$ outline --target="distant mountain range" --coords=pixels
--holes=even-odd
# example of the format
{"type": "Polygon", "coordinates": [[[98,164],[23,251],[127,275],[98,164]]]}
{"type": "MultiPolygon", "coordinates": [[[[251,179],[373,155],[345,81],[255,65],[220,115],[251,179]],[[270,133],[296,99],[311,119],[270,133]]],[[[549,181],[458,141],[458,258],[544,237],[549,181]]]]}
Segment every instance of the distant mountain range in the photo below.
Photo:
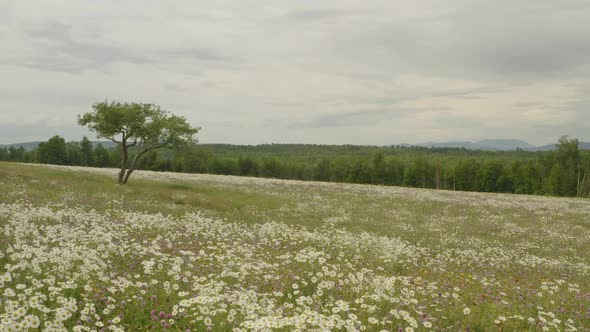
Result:
{"type": "MultiPolygon", "coordinates": [[[[507,151],[520,149],[528,151],[550,151],[556,149],[556,145],[552,144],[539,146],[535,146],[521,140],[511,139],[487,139],[475,142],[465,141],[435,142],[429,142],[417,144],[407,144],[407,146],[418,146],[436,148],[462,148],[474,150],[501,151],[507,151]]],[[[590,142],[580,142],[580,148],[586,150],[590,150],[590,142]]]]}
{"type": "MultiPolygon", "coordinates": [[[[400,144],[403,146],[415,146],[435,148],[463,148],[473,150],[502,151],[507,151],[520,149],[528,151],[550,151],[556,149],[556,145],[552,144],[539,146],[535,146],[521,140],[511,139],[487,139],[475,142],[465,141],[434,142],[430,142],[415,144],[400,144]]],[[[12,146],[17,147],[24,147],[26,151],[35,149],[39,145],[40,141],[0,145],[0,148],[8,148],[12,146]]],[[[106,148],[114,147],[115,143],[108,141],[93,141],[94,147],[101,143],[106,148]]],[[[580,148],[586,150],[590,150],[590,142],[580,142],[580,148]]],[[[202,146],[206,146],[209,144],[202,144],[202,146]]]]}

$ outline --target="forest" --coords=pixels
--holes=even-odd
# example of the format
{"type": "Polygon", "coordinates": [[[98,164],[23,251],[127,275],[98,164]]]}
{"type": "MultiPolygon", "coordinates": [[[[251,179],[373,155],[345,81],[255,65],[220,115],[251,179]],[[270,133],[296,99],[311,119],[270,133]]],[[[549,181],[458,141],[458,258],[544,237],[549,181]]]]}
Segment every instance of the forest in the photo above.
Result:
{"type": "MultiPolygon", "coordinates": [[[[220,144],[200,144],[177,150],[150,151],[139,163],[138,169],[162,171],[232,175],[271,178],[386,185],[449,190],[580,197],[590,197],[590,151],[580,149],[578,140],[564,136],[559,140],[556,150],[534,152],[521,150],[501,151],[468,150],[463,148],[434,148],[395,146],[317,145],[303,144],[268,144],[252,146],[220,144]]],[[[119,148],[92,142],[85,137],[79,142],[67,142],[61,136],[55,136],[30,151],[20,147],[0,148],[0,161],[103,167],[119,167],[121,160],[119,148]]]]}

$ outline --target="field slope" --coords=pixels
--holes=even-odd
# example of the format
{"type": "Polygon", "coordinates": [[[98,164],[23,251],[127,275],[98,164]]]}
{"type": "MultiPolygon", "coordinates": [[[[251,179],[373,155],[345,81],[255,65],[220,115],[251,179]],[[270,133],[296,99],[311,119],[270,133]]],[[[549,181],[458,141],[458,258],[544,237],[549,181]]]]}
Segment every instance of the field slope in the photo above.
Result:
{"type": "Polygon", "coordinates": [[[469,193],[372,186],[172,173],[137,172],[128,186],[116,186],[114,178],[115,170],[0,163],[0,331],[112,331],[168,330],[172,331],[335,330],[362,331],[590,331],[590,200],[469,193]]]}

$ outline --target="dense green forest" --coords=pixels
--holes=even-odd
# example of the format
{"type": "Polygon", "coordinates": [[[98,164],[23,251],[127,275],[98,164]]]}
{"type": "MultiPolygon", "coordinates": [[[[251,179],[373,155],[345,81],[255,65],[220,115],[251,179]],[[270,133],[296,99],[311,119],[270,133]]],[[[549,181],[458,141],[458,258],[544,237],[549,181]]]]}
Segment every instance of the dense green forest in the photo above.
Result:
{"type": "MultiPolygon", "coordinates": [[[[580,150],[578,139],[560,138],[557,151],[532,152],[520,150],[510,151],[484,151],[459,148],[431,148],[392,146],[388,147],[341,145],[274,144],[250,146],[215,144],[193,146],[176,151],[167,150],[150,152],[142,159],[138,168],[147,170],[234,175],[289,179],[360,183],[470,191],[585,197],[590,196],[590,151],[580,150]]],[[[104,167],[118,167],[120,162],[120,151],[116,148],[106,148],[101,144],[95,145],[85,137],[79,142],[68,142],[57,135],[30,152],[22,148],[0,148],[0,160],[21,162],[104,167]]]]}

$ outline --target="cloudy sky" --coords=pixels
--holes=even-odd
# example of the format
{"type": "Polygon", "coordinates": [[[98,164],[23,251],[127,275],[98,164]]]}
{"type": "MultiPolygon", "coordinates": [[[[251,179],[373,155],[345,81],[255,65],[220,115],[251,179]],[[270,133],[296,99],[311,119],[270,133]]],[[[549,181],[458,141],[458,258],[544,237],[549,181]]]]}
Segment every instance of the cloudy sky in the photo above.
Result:
{"type": "Polygon", "coordinates": [[[553,142],[563,133],[590,141],[590,0],[508,0],[488,1],[466,0],[350,0],[120,1],[53,1],[1,0],[0,11],[0,144],[46,139],[56,133],[73,140],[89,133],[76,125],[77,115],[91,110],[92,103],[106,99],[160,104],[163,108],[187,117],[192,124],[203,126],[199,141],[255,144],[276,142],[337,144],[344,143],[387,145],[408,142],[518,138],[537,144],[553,142]]]}

